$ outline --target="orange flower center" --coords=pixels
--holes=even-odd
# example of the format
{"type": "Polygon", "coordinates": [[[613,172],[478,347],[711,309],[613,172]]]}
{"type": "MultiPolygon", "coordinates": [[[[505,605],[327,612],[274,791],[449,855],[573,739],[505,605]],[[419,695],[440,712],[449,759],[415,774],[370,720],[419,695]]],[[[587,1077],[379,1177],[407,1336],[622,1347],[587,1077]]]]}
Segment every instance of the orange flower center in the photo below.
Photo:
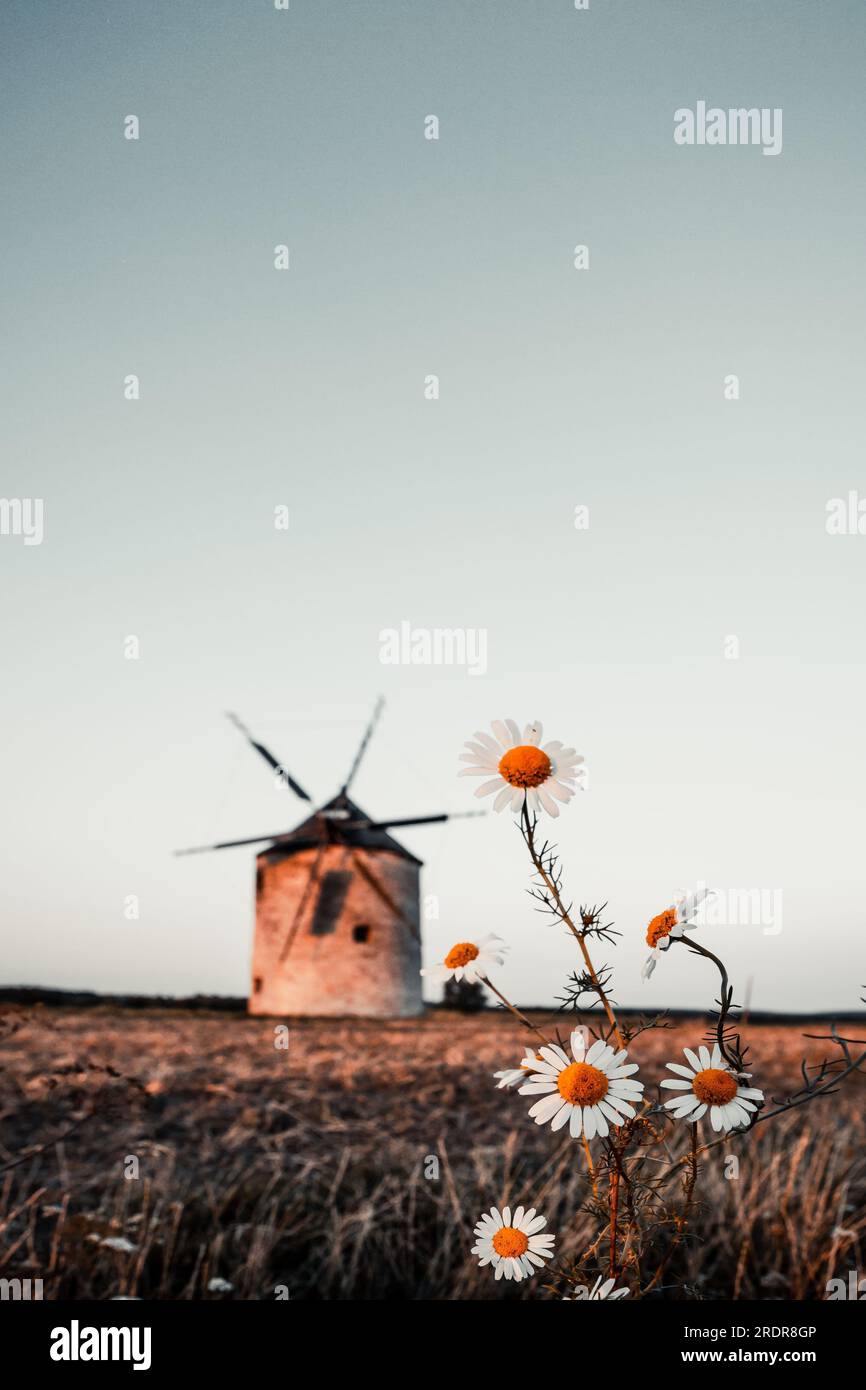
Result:
{"type": "Polygon", "coordinates": [[[693,1080],[692,1089],[700,1101],[708,1105],[723,1105],[729,1102],[735,1097],[738,1087],[736,1077],[728,1071],[720,1069],[705,1069],[698,1073],[693,1080]]]}
{"type": "Polygon", "coordinates": [[[578,1106],[590,1106],[595,1104],[607,1094],[609,1083],[604,1073],[589,1064],[576,1062],[566,1067],[559,1075],[557,1082],[558,1089],[564,1100],[578,1106]]]}
{"type": "Polygon", "coordinates": [[[675,908],[669,908],[652,919],[648,926],[646,940],[650,947],[655,948],[660,940],[669,935],[677,921],[677,913],[675,908]]]}
{"type": "Polygon", "coordinates": [[[497,1254],[504,1258],[522,1256],[528,1248],[529,1240],[525,1233],[513,1227],[507,1226],[497,1231],[492,1240],[493,1247],[497,1254]]]}
{"type": "Polygon", "coordinates": [[[521,745],[511,749],[503,755],[497,768],[504,780],[516,788],[534,788],[544,783],[551,774],[552,766],[550,759],[546,753],[535,745],[521,745]]]}
{"type": "Polygon", "coordinates": [[[478,947],[473,943],[466,942],[456,944],[449,952],[445,958],[445,966],[452,969],[465,966],[479,955],[478,947]]]}

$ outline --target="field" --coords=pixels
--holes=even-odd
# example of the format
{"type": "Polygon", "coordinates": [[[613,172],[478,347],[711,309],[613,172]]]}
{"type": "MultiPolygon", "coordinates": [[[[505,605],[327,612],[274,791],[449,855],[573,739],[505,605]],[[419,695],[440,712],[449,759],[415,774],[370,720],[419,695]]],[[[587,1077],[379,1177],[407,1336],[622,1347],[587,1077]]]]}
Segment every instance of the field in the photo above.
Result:
{"type": "MultiPolygon", "coordinates": [[[[521,1286],[497,1284],[468,1254],[476,1217],[491,1204],[526,1201],[546,1212],[561,1257],[577,1254],[590,1241],[597,1221],[586,1209],[581,1147],[527,1119],[525,1098],[494,1088],[490,1073],[519,1060],[526,1035],[509,1015],[435,1012],[418,1022],[303,1021],[290,1026],[288,1050],[276,1046],[275,1021],[175,1009],[1,1007],[0,1012],[0,1276],[42,1278],[45,1298],[244,1299],[492,1299],[548,1296],[543,1279],[521,1286]]],[[[866,1267],[865,1081],[856,1076],[838,1093],[759,1126],[747,1140],[727,1143],[706,1157],[700,1207],[653,1297],[673,1299],[822,1299],[828,1278],[866,1267]],[[740,1154],[739,1177],[726,1177],[726,1155],[740,1154]]],[[[816,1060],[827,1049],[800,1036],[828,1026],[757,1024],[746,1029],[761,1086],[776,1098],[798,1088],[801,1055],[816,1060]]],[[[704,1033],[704,1023],[678,1019],[672,1029],[641,1035],[632,1054],[651,1075],[704,1033]]],[[[862,1023],[846,1031],[862,1038],[862,1023]]]]}

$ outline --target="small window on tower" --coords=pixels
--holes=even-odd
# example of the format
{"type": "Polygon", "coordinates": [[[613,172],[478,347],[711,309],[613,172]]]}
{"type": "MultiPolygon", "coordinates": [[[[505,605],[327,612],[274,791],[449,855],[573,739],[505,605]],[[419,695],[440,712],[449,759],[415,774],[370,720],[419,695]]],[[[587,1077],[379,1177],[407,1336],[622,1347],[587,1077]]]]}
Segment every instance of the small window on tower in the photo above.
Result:
{"type": "Polygon", "coordinates": [[[356,924],[352,930],[352,935],[353,941],[360,943],[364,943],[368,941],[370,937],[370,927],[365,924],[356,924]]]}
{"type": "Polygon", "coordinates": [[[253,990],[255,994],[261,992],[263,981],[261,976],[255,976],[253,984],[253,990]]]}

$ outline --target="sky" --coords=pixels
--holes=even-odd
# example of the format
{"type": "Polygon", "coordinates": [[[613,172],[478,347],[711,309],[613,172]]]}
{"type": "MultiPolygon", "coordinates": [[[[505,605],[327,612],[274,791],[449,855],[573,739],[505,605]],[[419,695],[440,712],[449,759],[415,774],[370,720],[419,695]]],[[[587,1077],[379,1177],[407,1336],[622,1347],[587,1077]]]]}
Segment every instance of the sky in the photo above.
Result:
{"type": "MultiPolygon", "coordinates": [[[[760,893],[770,910],[701,929],[754,1009],[855,1009],[866,978],[863,851],[866,658],[863,612],[866,535],[828,532],[828,504],[866,492],[863,447],[864,8],[860,2],[643,0],[639,3],[466,0],[292,0],[287,11],[266,0],[8,0],[2,10],[3,350],[0,498],[43,500],[41,544],[6,526],[0,540],[2,806],[0,812],[1,983],[162,994],[247,993],[252,942],[254,853],[246,849],[174,859],[177,847],[289,828],[305,815],[223,717],[234,709],[321,801],[339,788],[378,693],[388,704],[353,793],[377,817],[475,809],[472,782],[456,777],[462,741],[499,718],[533,721],[586,756],[590,783],[555,823],[570,898],[607,904],[620,940],[602,951],[621,1005],[707,1007],[717,986],[709,965],[677,949],[642,983],[645,925],[680,890],[708,883],[726,904],[760,893]],[[675,112],[698,105],[783,111],[783,148],[676,144],[675,112]],[[382,664],[382,632],[401,626],[485,633],[486,666],[382,664]]],[[[499,984],[520,1003],[550,1003],[577,962],[565,933],[532,913],[525,849],[509,816],[404,831],[440,913],[424,927],[428,960],[475,933],[496,931],[511,947],[499,984]]]]}

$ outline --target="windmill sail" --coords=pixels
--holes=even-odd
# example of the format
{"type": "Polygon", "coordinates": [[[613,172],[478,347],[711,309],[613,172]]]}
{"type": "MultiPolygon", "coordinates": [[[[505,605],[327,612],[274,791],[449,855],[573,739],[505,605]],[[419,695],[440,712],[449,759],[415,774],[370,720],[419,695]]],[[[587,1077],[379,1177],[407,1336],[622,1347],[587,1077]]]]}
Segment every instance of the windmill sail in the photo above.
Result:
{"type": "Polygon", "coordinates": [[[311,802],[312,798],[291,775],[285,765],[277,760],[269,750],[260,742],[255,739],[249,730],[234,713],[228,712],[227,717],[241,733],[245,736],[252,747],[291,789],[300,799],[311,802]]]}
{"type": "Polygon", "coordinates": [[[341,790],[343,795],[346,795],[356,775],[371,738],[384,708],[384,698],[380,696],[377,701],[370,721],[366,729],[346,779],[341,790]]]}

